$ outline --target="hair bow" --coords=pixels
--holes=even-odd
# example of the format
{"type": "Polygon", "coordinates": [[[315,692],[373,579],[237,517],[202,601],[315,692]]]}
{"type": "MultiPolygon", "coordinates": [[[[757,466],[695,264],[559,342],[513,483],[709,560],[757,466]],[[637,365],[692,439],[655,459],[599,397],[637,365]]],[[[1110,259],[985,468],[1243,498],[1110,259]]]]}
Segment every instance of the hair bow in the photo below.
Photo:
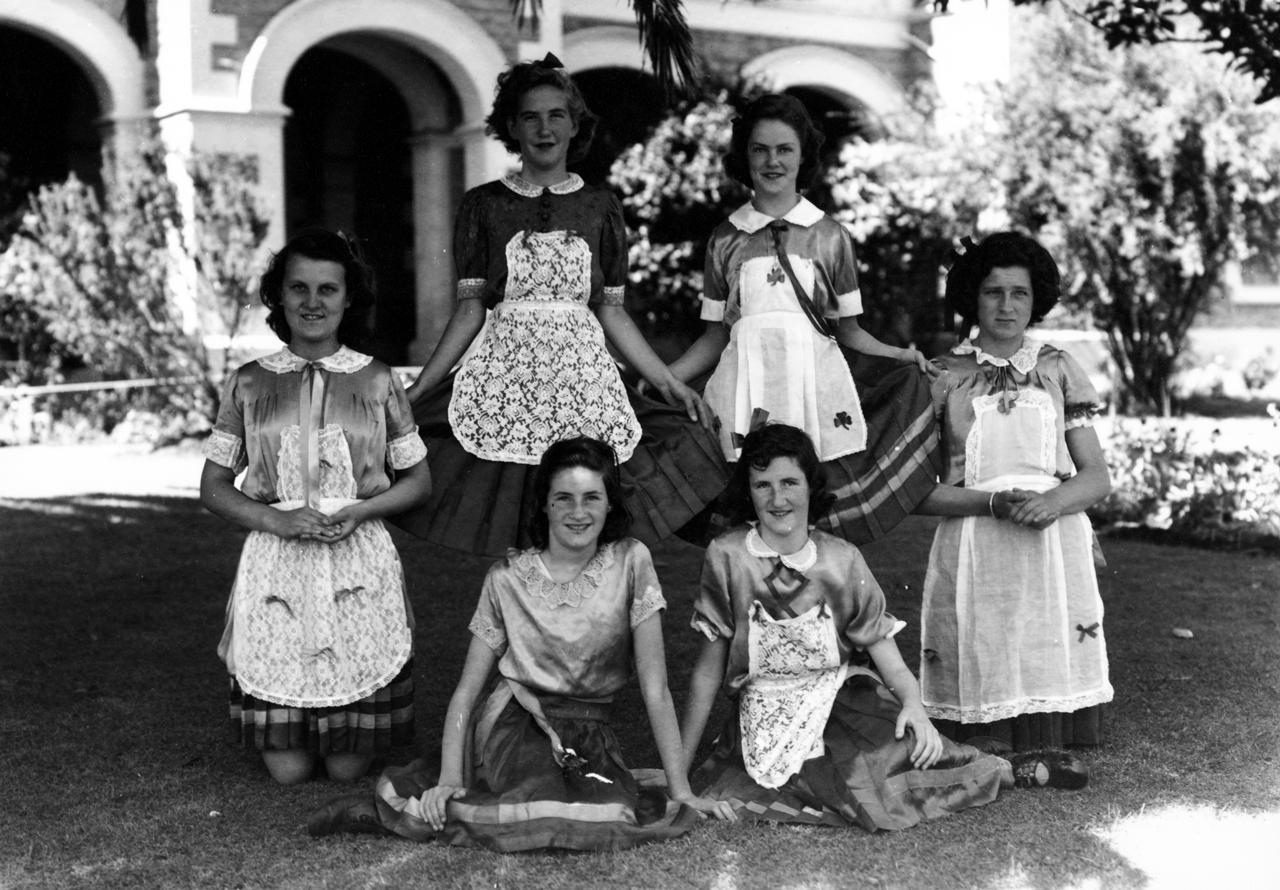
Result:
{"type": "Polygon", "coordinates": [[[565,67],[562,61],[552,53],[548,52],[541,60],[537,60],[533,62],[534,67],[538,68],[557,69],[564,69],[565,67]]]}

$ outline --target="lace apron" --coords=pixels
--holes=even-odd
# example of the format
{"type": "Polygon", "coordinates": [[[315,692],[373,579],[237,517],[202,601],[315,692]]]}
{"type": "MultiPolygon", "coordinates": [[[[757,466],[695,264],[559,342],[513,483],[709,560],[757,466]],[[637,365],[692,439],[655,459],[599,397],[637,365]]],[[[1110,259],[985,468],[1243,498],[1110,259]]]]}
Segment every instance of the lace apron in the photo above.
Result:
{"type": "Polygon", "coordinates": [[[841,661],[834,622],[824,601],[794,618],[773,619],[758,600],[751,607],[748,626],[749,678],[740,696],[739,709],[743,763],[749,776],[764,788],[778,788],[799,771],[805,761],[823,753],[823,734],[836,697],[849,672],[841,661]]]}

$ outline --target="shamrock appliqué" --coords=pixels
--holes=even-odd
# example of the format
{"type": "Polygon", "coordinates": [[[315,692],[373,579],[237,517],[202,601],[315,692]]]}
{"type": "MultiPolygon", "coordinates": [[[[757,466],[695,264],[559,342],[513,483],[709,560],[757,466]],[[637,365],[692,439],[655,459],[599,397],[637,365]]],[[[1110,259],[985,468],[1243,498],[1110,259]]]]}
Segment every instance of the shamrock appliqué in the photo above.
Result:
{"type": "Polygon", "coordinates": [[[782,283],[785,277],[783,271],[779,265],[775,262],[767,276],[767,282],[771,285],[777,285],[782,283]]]}
{"type": "Polygon", "coordinates": [[[852,426],[853,422],[851,415],[845,411],[841,411],[836,413],[833,419],[833,426],[848,429],[852,426]]]}

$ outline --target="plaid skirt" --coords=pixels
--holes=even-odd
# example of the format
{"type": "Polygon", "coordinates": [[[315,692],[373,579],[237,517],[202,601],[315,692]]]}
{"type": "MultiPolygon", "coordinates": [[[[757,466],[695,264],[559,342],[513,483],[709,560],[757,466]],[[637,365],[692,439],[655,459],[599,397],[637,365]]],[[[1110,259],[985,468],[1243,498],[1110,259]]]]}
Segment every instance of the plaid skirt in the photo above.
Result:
{"type": "MultiPolygon", "coordinates": [[[[425,419],[419,431],[427,446],[434,491],[425,504],[389,520],[408,532],[431,543],[479,555],[502,557],[510,547],[530,547],[526,523],[536,505],[532,491],[536,466],[482,459],[467,452],[451,432],[446,418],[451,389],[446,384],[432,393],[417,415],[425,419]]],[[[682,409],[643,396],[628,386],[628,399],[642,427],[642,436],[630,459],[619,466],[624,498],[632,519],[629,534],[651,546],[669,537],[704,510],[724,490],[729,472],[715,437],[699,424],[690,421],[682,409]]],[[[565,438],[578,434],[573,430],[565,430],[565,438]]]]}
{"type": "MultiPolygon", "coordinates": [[[[943,470],[940,440],[928,377],[913,364],[885,358],[862,355],[842,346],[841,350],[854,380],[867,430],[866,450],[823,462],[828,491],[835,498],[828,512],[816,520],[817,527],[860,546],[881,538],[900,523],[931,493],[943,470]]],[[[724,498],[719,498],[678,532],[680,537],[701,547],[733,527],[742,519],[733,517],[724,498]]]]}
{"type": "Polygon", "coordinates": [[[337,707],[305,708],[285,706],[259,699],[242,691],[234,676],[229,676],[229,728],[231,741],[250,750],[303,750],[318,756],[347,753],[381,756],[412,743],[414,735],[414,695],[413,662],[411,657],[389,684],[360,700],[337,707]]]}

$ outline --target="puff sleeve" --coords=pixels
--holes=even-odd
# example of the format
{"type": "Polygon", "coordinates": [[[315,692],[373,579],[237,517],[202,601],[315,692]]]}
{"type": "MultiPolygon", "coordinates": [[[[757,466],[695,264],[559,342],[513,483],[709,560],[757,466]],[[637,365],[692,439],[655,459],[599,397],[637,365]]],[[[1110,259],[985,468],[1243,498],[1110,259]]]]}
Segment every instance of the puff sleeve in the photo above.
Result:
{"type": "Polygon", "coordinates": [[[722,639],[732,639],[734,635],[734,620],[729,588],[728,563],[730,556],[719,538],[708,544],[702,565],[699,590],[694,601],[691,626],[709,640],[722,639]]]}
{"type": "MultiPolygon", "coordinates": [[[[489,275],[488,264],[489,255],[488,234],[485,218],[485,205],[483,192],[479,189],[472,189],[464,195],[455,220],[453,249],[457,279],[457,300],[486,298],[489,275]]],[[[499,297],[488,297],[487,304],[497,303],[499,297]]]]}
{"type": "Polygon", "coordinates": [[[655,613],[662,611],[666,608],[666,603],[650,552],[646,545],[637,540],[628,540],[627,571],[630,604],[629,625],[633,629],[655,613]]]}
{"type": "Polygon", "coordinates": [[[402,470],[415,465],[427,456],[427,449],[418,433],[406,392],[395,373],[391,370],[388,374],[389,390],[385,402],[385,416],[387,443],[387,464],[394,470],[402,470]]]}
{"type": "Polygon", "coordinates": [[[224,388],[214,428],[202,447],[202,452],[205,458],[238,474],[247,468],[247,455],[245,445],[244,404],[240,388],[241,370],[230,376],[224,388]]]}
{"type": "Polygon", "coordinates": [[[1065,429],[1092,426],[1092,417],[1101,411],[1101,402],[1096,390],[1082,366],[1066,351],[1058,350],[1059,372],[1064,401],[1064,415],[1065,429]]]}
{"type": "Polygon", "coordinates": [[[611,193],[607,195],[599,247],[599,258],[602,285],[599,293],[591,293],[590,304],[620,305],[624,302],[628,271],[628,253],[627,232],[621,204],[617,197],[611,193]]]}

